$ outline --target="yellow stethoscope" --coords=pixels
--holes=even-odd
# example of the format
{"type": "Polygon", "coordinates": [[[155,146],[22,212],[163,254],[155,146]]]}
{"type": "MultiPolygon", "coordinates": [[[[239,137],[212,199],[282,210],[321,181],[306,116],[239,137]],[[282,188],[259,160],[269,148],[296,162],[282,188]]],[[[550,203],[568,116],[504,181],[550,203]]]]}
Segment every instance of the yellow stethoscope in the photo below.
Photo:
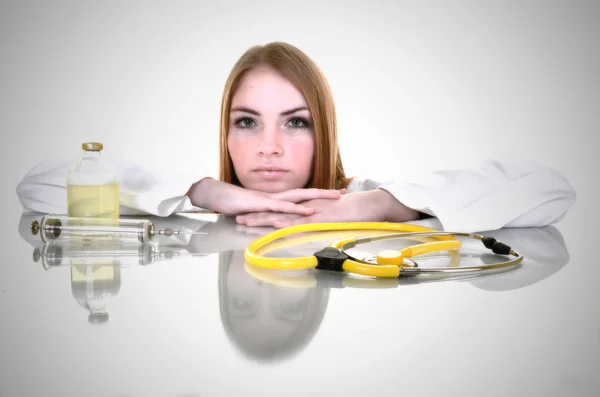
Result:
{"type": "Polygon", "coordinates": [[[471,233],[453,232],[443,232],[422,226],[398,223],[380,222],[340,222],[331,223],[305,224],[279,229],[259,237],[247,246],[244,253],[246,261],[254,266],[276,270],[315,269],[350,273],[379,278],[396,278],[401,276],[431,273],[460,273],[515,267],[523,260],[523,256],[507,245],[493,238],[471,233]],[[277,258],[261,256],[260,252],[268,245],[281,238],[300,233],[328,231],[356,231],[358,230],[372,230],[397,232],[374,236],[345,238],[333,242],[327,247],[317,252],[313,256],[290,258],[277,258]],[[469,237],[482,241],[483,245],[495,254],[515,257],[503,262],[488,265],[461,267],[436,267],[424,268],[411,258],[433,252],[458,250],[462,244],[455,236],[469,237]],[[432,237],[437,241],[418,244],[399,250],[386,250],[380,252],[369,260],[355,258],[346,251],[358,245],[380,240],[419,237],[432,237]]]}

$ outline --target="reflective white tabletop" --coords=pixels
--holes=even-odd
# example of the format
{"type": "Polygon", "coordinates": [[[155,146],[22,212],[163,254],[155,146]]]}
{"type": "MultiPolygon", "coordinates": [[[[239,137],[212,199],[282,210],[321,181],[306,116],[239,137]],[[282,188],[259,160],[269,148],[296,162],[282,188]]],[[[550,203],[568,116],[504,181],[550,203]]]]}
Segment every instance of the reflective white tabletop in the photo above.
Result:
{"type": "MultiPolygon", "coordinates": [[[[520,267],[508,272],[439,278],[413,277],[378,281],[325,271],[253,272],[244,264],[243,248],[270,228],[240,228],[230,219],[213,215],[176,216],[165,219],[149,217],[156,225],[208,233],[203,235],[158,238],[152,245],[125,246],[107,251],[77,251],[75,246],[44,245],[39,236],[31,234],[31,223],[42,215],[16,212],[8,217],[12,230],[5,231],[3,242],[3,265],[0,269],[0,396],[177,396],[388,396],[392,395],[431,396],[523,396],[598,396],[600,389],[600,314],[599,273],[594,257],[580,249],[577,226],[568,219],[556,226],[525,229],[505,229],[486,233],[512,246],[526,257],[520,267]]],[[[335,238],[327,234],[295,246],[281,245],[272,256],[309,256],[335,238]]],[[[465,241],[458,265],[498,262],[498,258],[472,242],[465,241]]],[[[409,243],[391,240],[364,247],[370,252],[409,243]]],[[[452,265],[452,258],[442,256],[421,263],[452,265]]],[[[436,219],[420,222],[437,229],[436,219]]]]}

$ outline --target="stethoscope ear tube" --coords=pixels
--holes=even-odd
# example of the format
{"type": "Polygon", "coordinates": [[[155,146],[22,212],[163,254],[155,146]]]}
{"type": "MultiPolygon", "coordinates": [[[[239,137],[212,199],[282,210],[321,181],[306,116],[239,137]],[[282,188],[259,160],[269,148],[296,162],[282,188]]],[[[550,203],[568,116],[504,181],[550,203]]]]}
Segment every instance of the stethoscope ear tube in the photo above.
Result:
{"type": "MultiPolygon", "coordinates": [[[[509,246],[499,241],[492,237],[488,237],[477,234],[457,232],[444,232],[434,231],[432,232],[400,233],[373,237],[367,239],[363,238],[345,242],[339,248],[341,252],[349,256],[349,261],[368,263],[357,258],[354,258],[345,251],[359,244],[379,240],[403,238],[426,237],[455,236],[467,237],[482,241],[483,245],[494,253],[500,255],[512,255],[515,259],[488,265],[461,267],[421,267],[413,260],[413,266],[399,266],[399,276],[403,276],[433,273],[464,273],[479,272],[489,270],[505,269],[519,265],[524,257],[509,246]]],[[[371,266],[378,266],[374,264],[371,266]]]]}

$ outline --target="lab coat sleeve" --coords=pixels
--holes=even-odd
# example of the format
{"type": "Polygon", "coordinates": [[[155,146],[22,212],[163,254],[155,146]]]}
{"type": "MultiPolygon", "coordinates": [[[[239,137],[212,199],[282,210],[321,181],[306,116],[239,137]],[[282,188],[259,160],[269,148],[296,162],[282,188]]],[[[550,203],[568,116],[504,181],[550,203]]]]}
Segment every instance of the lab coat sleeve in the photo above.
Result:
{"type": "Polygon", "coordinates": [[[555,223],[562,219],[576,199],[575,192],[563,175],[550,168],[535,164],[508,164],[495,161],[489,161],[477,167],[434,172],[423,178],[393,182],[377,187],[387,191],[407,207],[437,217],[445,231],[470,232],[496,230],[505,227],[539,227],[555,223]]]}
{"type": "MultiPolygon", "coordinates": [[[[204,210],[193,205],[186,194],[192,184],[204,178],[195,177],[184,173],[177,173],[165,175],[138,165],[121,161],[111,160],[116,169],[119,181],[119,199],[120,215],[152,215],[165,217],[175,213],[194,212],[204,210]]],[[[69,168],[75,163],[75,159],[68,160],[51,160],[40,163],[28,172],[17,186],[17,195],[24,210],[44,213],[67,214],[67,176],[69,168]]]]}

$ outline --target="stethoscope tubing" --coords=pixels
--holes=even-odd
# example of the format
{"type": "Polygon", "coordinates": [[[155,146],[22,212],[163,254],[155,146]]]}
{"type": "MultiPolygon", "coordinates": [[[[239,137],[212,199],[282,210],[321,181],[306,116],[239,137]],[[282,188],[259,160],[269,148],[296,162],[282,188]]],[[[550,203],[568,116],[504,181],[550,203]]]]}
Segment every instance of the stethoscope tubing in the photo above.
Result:
{"type": "MultiPolygon", "coordinates": [[[[513,249],[492,237],[488,237],[473,233],[439,231],[422,226],[381,222],[344,222],[338,223],[299,225],[277,230],[260,237],[246,247],[245,258],[252,265],[271,269],[286,270],[309,268],[315,268],[321,270],[343,271],[373,277],[391,278],[423,274],[468,273],[514,267],[523,261],[523,256],[513,249]],[[401,259],[401,263],[392,265],[371,262],[353,256],[346,251],[358,245],[381,240],[401,238],[417,238],[419,237],[433,237],[442,241],[455,240],[455,237],[466,237],[482,241],[483,245],[496,254],[503,255],[511,255],[515,258],[504,262],[475,266],[457,267],[420,267],[416,261],[407,257],[396,257],[401,259]],[[357,231],[360,230],[371,230],[386,231],[395,233],[364,237],[346,238],[332,243],[326,248],[316,253],[312,256],[293,258],[271,258],[261,256],[258,252],[277,239],[291,235],[308,232],[343,231],[357,231]]],[[[408,256],[419,256],[427,252],[443,251],[443,249],[433,249],[426,251],[423,246],[416,245],[422,248],[417,254],[413,253],[408,256]]]]}

